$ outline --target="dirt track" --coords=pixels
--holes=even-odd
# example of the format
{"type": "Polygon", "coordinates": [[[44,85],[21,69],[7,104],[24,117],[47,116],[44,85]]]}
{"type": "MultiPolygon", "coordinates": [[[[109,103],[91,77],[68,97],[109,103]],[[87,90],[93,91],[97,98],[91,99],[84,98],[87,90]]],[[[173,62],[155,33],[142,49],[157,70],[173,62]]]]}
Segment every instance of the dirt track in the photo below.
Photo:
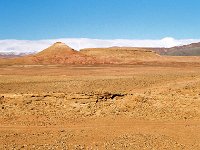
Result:
{"type": "Polygon", "coordinates": [[[0,123],[0,149],[49,149],[143,149],[200,149],[200,91],[200,66],[191,64],[187,66],[177,65],[168,66],[164,65],[107,65],[85,66],[29,66],[25,65],[19,66],[0,66],[0,123]]]}

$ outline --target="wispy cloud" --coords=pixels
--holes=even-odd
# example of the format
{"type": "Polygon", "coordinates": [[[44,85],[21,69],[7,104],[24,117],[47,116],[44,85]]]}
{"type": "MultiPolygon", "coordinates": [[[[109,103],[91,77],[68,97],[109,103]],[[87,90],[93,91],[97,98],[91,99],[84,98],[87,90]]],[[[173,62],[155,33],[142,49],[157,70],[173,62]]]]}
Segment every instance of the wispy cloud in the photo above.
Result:
{"type": "Polygon", "coordinates": [[[170,47],[188,44],[198,42],[200,42],[200,39],[185,39],[179,40],[169,37],[168,37],[158,40],[143,40],[121,39],[105,40],[99,39],[79,38],[68,38],[56,39],[36,40],[0,40],[0,52],[12,52],[19,53],[36,52],[40,51],[48,47],[54,43],[58,41],[63,42],[75,49],[78,50],[84,48],[108,47],[116,46],[137,47],[170,47]]]}

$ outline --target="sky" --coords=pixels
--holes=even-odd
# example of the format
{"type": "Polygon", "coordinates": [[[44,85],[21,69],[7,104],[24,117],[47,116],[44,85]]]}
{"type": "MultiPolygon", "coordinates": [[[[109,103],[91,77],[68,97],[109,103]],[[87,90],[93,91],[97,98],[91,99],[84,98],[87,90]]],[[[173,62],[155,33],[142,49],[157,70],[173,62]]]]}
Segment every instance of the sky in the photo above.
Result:
{"type": "Polygon", "coordinates": [[[52,42],[61,39],[65,42],[74,41],[75,43],[71,45],[77,48],[83,48],[89,45],[96,47],[100,47],[101,45],[95,44],[97,40],[101,40],[102,46],[111,46],[117,42],[118,42],[119,46],[124,46],[126,41],[128,46],[158,46],[170,47],[195,41],[199,41],[200,37],[200,21],[199,17],[200,11],[199,7],[200,5],[200,0],[0,0],[0,51],[22,51],[22,48],[20,44],[26,42],[26,44],[34,43],[38,46],[30,45],[26,45],[27,51],[36,51],[46,46],[52,44],[52,42]],[[11,42],[15,41],[17,46],[10,47],[11,42]],[[82,41],[93,42],[89,44],[82,41]],[[40,43],[46,43],[42,47],[40,43]],[[80,43],[84,43],[81,46],[80,43]]]}

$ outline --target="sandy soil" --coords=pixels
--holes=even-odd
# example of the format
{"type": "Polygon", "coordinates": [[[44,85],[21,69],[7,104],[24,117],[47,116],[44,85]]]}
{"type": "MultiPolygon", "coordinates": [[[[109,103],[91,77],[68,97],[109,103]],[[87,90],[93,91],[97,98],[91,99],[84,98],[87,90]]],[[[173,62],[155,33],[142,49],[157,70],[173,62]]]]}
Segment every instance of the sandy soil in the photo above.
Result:
{"type": "Polygon", "coordinates": [[[70,65],[66,66],[56,65],[20,65],[0,66],[0,149],[170,149],[200,149],[200,65],[196,64],[192,64],[185,65],[178,63],[176,64],[123,65],[70,65]]]}

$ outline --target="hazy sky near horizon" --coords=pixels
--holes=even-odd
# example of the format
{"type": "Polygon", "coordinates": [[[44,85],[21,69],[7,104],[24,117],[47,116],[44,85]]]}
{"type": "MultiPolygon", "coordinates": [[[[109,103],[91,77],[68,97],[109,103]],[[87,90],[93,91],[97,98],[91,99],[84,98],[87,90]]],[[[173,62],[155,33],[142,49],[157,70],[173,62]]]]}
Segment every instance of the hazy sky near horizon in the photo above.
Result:
{"type": "Polygon", "coordinates": [[[196,42],[200,42],[200,21],[199,17],[200,11],[200,0],[0,0],[0,52],[15,52],[15,53],[40,51],[58,41],[62,41],[73,48],[78,49],[90,47],[105,47],[118,46],[141,47],[170,47],[188,44],[196,42]]]}
{"type": "Polygon", "coordinates": [[[0,40],[6,39],[29,40],[49,39],[66,38],[81,38],[104,39],[161,39],[167,37],[172,37],[176,39],[200,39],[200,21],[199,17],[200,11],[199,7],[200,5],[200,0],[0,0],[0,40]]]}

